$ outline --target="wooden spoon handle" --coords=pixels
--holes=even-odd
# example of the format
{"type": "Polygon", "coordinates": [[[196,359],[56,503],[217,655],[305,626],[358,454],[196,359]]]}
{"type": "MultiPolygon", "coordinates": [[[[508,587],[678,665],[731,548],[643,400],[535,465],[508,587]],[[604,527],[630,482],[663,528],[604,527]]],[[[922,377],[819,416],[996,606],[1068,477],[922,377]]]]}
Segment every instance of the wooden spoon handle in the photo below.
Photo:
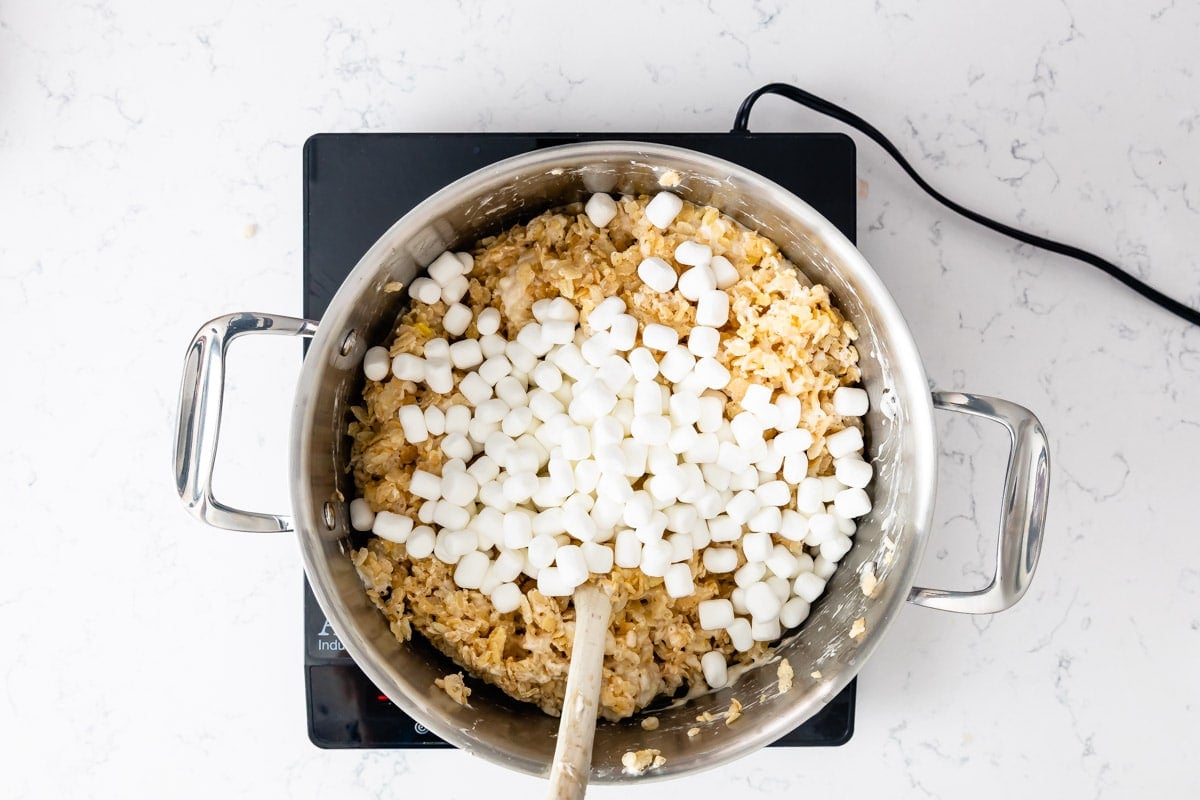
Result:
{"type": "Polygon", "coordinates": [[[552,800],[579,800],[584,797],[589,778],[597,712],[601,685],[604,650],[612,611],[610,599],[597,587],[585,584],[575,591],[573,598],[576,618],[571,657],[558,736],[550,778],[550,791],[548,797],[552,800]]]}

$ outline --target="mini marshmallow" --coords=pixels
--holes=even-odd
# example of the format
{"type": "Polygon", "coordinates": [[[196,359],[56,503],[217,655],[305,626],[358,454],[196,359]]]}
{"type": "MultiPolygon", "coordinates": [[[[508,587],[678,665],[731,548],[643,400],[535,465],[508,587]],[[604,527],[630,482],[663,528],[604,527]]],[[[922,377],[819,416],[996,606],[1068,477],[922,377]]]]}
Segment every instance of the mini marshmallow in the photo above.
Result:
{"type": "Polygon", "coordinates": [[[697,325],[716,328],[720,328],[728,322],[729,316],[729,297],[727,293],[719,289],[701,292],[697,300],[696,321],[697,325]]]}
{"type": "Polygon", "coordinates": [[[688,338],[687,349],[698,358],[715,357],[719,347],[720,334],[715,328],[703,326],[693,327],[688,338]]]}
{"type": "Polygon", "coordinates": [[[501,321],[501,316],[499,310],[495,308],[487,308],[480,312],[476,320],[476,325],[478,333],[482,336],[493,335],[497,333],[500,327],[501,321]]]}
{"type": "Polygon", "coordinates": [[[408,556],[415,559],[424,559],[432,554],[436,541],[436,535],[433,529],[424,524],[414,528],[405,543],[408,556]]]}
{"type": "Polygon", "coordinates": [[[593,308],[586,321],[589,327],[594,331],[608,331],[614,320],[626,311],[626,304],[620,297],[612,296],[602,301],[593,308]]]}
{"type": "Polygon", "coordinates": [[[406,441],[413,444],[421,443],[428,439],[428,432],[425,423],[424,414],[420,407],[415,405],[409,405],[399,408],[398,416],[406,441]]]}
{"type": "Polygon", "coordinates": [[[867,392],[860,388],[842,386],[835,390],[832,400],[834,413],[843,416],[863,416],[869,408],[869,398],[867,392]]]}
{"type": "MultiPolygon", "coordinates": [[[[643,544],[640,569],[643,573],[651,577],[665,577],[671,566],[672,548],[670,544],[660,539],[653,539],[643,544]]],[[[676,565],[682,566],[686,569],[686,565],[676,565]]]]}
{"type": "Polygon", "coordinates": [[[823,594],[826,587],[826,579],[811,572],[805,572],[798,575],[794,580],[792,590],[795,595],[810,604],[823,594]]]}
{"type": "Polygon", "coordinates": [[[659,373],[658,362],[647,347],[638,347],[631,351],[628,358],[633,374],[634,379],[639,382],[651,382],[659,373]]]}
{"type": "Polygon", "coordinates": [[[393,375],[401,380],[418,381],[424,381],[426,374],[426,362],[423,358],[407,353],[399,353],[391,361],[390,368],[393,375]]]}
{"type": "Polygon", "coordinates": [[[835,477],[842,483],[851,488],[863,489],[868,485],[872,477],[873,470],[871,465],[859,458],[853,457],[847,457],[835,460],[835,477]]]}
{"type": "Polygon", "coordinates": [[[676,345],[667,349],[659,364],[660,373],[670,382],[676,383],[684,379],[692,370],[696,362],[696,357],[685,347],[676,345]]]}
{"type": "Polygon", "coordinates": [[[592,224],[598,228],[605,228],[617,214],[617,205],[610,195],[602,193],[596,193],[591,196],[585,205],[584,212],[592,224]]]}
{"type": "Polygon", "coordinates": [[[766,568],[764,563],[758,562],[750,562],[743,565],[736,570],[734,574],[734,580],[736,585],[743,588],[747,588],[757,582],[761,581],[766,576],[766,568]]]}
{"type": "Polygon", "coordinates": [[[453,433],[445,435],[441,442],[441,448],[444,454],[449,458],[459,458],[465,460],[470,459],[474,453],[473,447],[467,437],[459,433],[453,433]]]}
{"type": "Polygon", "coordinates": [[[711,538],[713,542],[730,542],[735,541],[741,536],[742,530],[741,524],[727,515],[719,515],[707,519],[711,538]]]}
{"type": "Polygon", "coordinates": [[[734,607],[728,599],[714,599],[702,601],[698,604],[698,612],[700,627],[708,631],[715,631],[726,627],[734,621],[734,607]]]}
{"type": "Polygon", "coordinates": [[[482,335],[478,340],[483,358],[485,360],[494,356],[504,354],[508,343],[503,337],[495,334],[482,335]]]}
{"type": "Polygon", "coordinates": [[[674,220],[683,207],[683,200],[670,192],[659,192],[647,205],[644,212],[646,217],[653,225],[661,230],[665,230],[674,220]]]}
{"type": "Polygon", "coordinates": [[[409,292],[410,296],[422,303],[429,305],[438,302],[441,298],[442,287],[435,281],[426,277],[419,277],[413,281],[409,288],[409,292]]]}
{"type": "Polygon", "coordinates": [[[702,243],[691,241],[684,241],[677,246],[674,252],[674,258],[678,263],[689,266],[707,265],[712,257],[711,247],[702,243]]]}
{"type": "Polygon", "coordinates": [[[463,264],[452,252],[446,251],[441,254],[428,266],[427,271],[430,277],[440,286],[444,286],[452,279],[463,274],[463,264]]]}
{"type": "Polygon", "coordinates": [[[354,498],[349,505],[349,509],[351,525],[355,530],[364,531],[371,530],[376,520],[377,515],[370,507],[367,501],[362,498],[354,498]]]}
{"type": "Polygon", "coordinates": [[[519,608],[523,597],[519,587],[514,583],[509,582],[500,584],[491,592],[490,599],[496,611],[502,614],[514,612],[519,608]]]}
{"type": "Polygon", "coordinates": [[[500,379],[509,375],[512,370],[512,365],[505,355],[498,355],[487,359],[480,365],[475,373],[485,382],[490,386],[495,386],[500,379]]]}
{"type": "Polygon", "coordinates": [[[838,515],[847,519],[853,519],[867,514],[872,508],[871,500],[863,488],[848,488],[835,495],[834,504],[838,515]]]}
{"type": "Polygon", "coordinates": [[[519,373],[527,376],[539,362],[538,357],[522,343],[513,341],[506,344],[504,353],[512,366],[513,373],[519,373]]]}
{"type": "Polygon", "coordinates": [[[613,320],[609,331],[610,335],[609,343],[615,351],[627,352],[632,349],[636,342],[638,327],[636,318],[627,314],[619,314],[613,320]]]}
{"type": "Polygon", "coordinates": [[[678,280],[678,289],[683,298],[696,303],[703,294],[716,289],[716,281],[712,270],[705,264],[701,264],[684,271],[678,280]]]}
{"type": "Polygon", "coordinates": [[[614,560],[617,566],[630,569],[638,568],[641,564],[642,550],[642,544],[638,539],[633,531],[626,529],[617,533],[614,548],[614,560]]]}
{"type": "Polygon", "coordinates": [[[675,563],[666,569],[664,577],[664,586],[669,596],[676,599],[693,595],[695,588],[689,565],[685,563],[675,563]]]}
{"type": "Polygon", "coordinates": [[[765,506],[775,506],[779,507],[787,505],[791,499],[791,489],[784,481],[776,480],[760,485],[755,492],[761,504],[765,506]]]}
{"type": "Polygon", "coordinates": [[[820,556],[830,562],[837,562],[850,551],[853,545],[853,540],[841,533],[835,533],[832,537],[820,545],[820,556]]]}
{"type": "Polygon", "coordinates": [[[554,567],[545,567],[540,570],[537,580],[538,591],[546,597],[565,597],[571,595],[575,587],[562,577],[559,569],[554,567]]]}
{"type": "Polygon", "coordinates": [[[756,621],[752,623],[751,630],[753,640],[757,642],[769,642],[778,639],[783,634],[778,616],[761,622],[756,621]]]}
{"type": "Polygon", "coordinates": [[[728,370],[714,358],[706,357],[698,360],[694,370],[697,377],[708,389],[721,390],[730,383],[731,376],[728,370]]]}
{"type": "Polygon", "coordinates": [[[773,543],[770,534],[766,533],[751,532],[743,535],[741,539],[742,551],[748,562],[764,562],[771,556],[773,543]]]}
{"type": "Polygon", "coordinates": [[[674,329],[668,326],[656,323],[652,323],[645,326],[642,333],[643,344],[649,349],[664,352],[678,345],[678,334],[674,329]]]}
{"type": "Polygon", "coordinates": [[[641,261],[637,269],[638,276],[646,286],[658,292],[663,293],[669,292],[675,287],[677,280],[677,275],[674,268],[660,257],[649,257],[641,261]]]}
{"type": "Polygon", "coordinates": [[[752,634],[752,627],[749,621],[740,617],[726,628],[726,630],[734,647],[739,652],[745,652],[749,650],[753,647],[754,640],[752,634]]]}
{"type": "Polygon", "coordinates": [[[448,305],[458,303],[466,294],[469,288],[469,279],[463,275],[459,275],[452,278],[442,287],[440,299],[448,305]]]}
{"type": "Polygon", "coordinates": [[[424,410],[425,423],[427,431],[430,435],[439,436],[444,434],[445,430],[445,415],[443,411],[436,406],[430,406],[424,410]]]}
{"type": "Polygon", "coordinates": [[[855,427],[849,427],[841,431],[827,436],[825,441],[828,452],[835,460],[848,456],[862,448],[864,443],[861,431],[855,427]]]}
{"type": "Polygon", "coordinates": [[[669,418],[660,415],[646,414],[639,414],[634,417],[631,428],[631,432],[634,438],[648,446],[666,446],[669,440],[671,429],[671,424],[669,418]]]}
{"type": "Polygon", "coordinates": [[[384,380],[390,372],[392,359],[387,348],[383,347],[372,347],[367,350],[363,359],[363,369],[365,377],[369,380],[378,381],[384,380]]]}
{"type": "Polygon", "coordinates": [[[742,490],[735,495],[728,505],[726,511],[729,517],[740,525],[745,523],[761,508],[761,503],[753,492],[748,490],[742,490]]]}
{"type": "Polygon", "coordinates": [[[456,302],[449,307],[443,316],[443,326],[447,333],[456,336],[462,335],[468,328],[472,320],[472,314],[470,309],[466,306],[456,302]]]}
{"type": "Polygon", "coordinates": [[[808,532],[808,518],[801,514],[790,509],[784,509],[781,513],[781,524],[779,533],[784,538],[790,541],[803,541],[808,532]]]}
{"type": "Polygon", "coordinates": [[[496,383],[494,390],[497,398],[510,408],[517,408],[529,405],[523,381],[511,375],[502,378],[496,383]]]}
{"type": "Polygon", "coordinates": [[[736,269],[728,259],[723,256],[714,256],[709,263],[709,267],[712,271],[714,275],[717,289],[727,289],[737,283],[740,278],[736,269]]]}
{"type": "Polygon", "coordinates": [[[611,547],[593,542],[584,542],[579,546],[589,573],[596,574],[608,574],[612,570],[614,562],[614,551],[611,547]]]}
{"type": "Polygon", "coordinates": [[[469,589],[478,589],[486,576],[490,562],[488,556],[484,553],[477,550],[461,556],[454,573],[454,581],[460,588],[469,589]]]}
{"type": "Polygon", "coordinates": [[[782,516],[779,508],[772,506],[764,506],[748,521],[747,526],[752,532],[771,534],[780,532],[782,525],[782,516]]]}
{"type": "Polygon", "coordinates": [[[737,551],[731,548],[708,547],[703,551],[702,562],[708,572],[717,574],[733,572],[737,567],[738,557],[737,551]]]}
{"type": "Polygon", "coordinates": [[[766,582],[758,581],[745,587],[746,591],[745,602],[754,622],[765,622],[776,619],[782,606],[782,602],[766,582]]]}
{"type": "Polygon", "coordinates": [[[779,613],[779,619],[780,625],[784,628],[789,629],[797,627],[809,616],[810,610],[810,606],[808,602],[799,597],[794,597],[785,602],[779,613]]]}
{"type": "MultiPolygon", "coordinates": [[[[376,514],[371,528],[372,532],[381,538],[400,544],[405,543],[413,529],[414,524],[412,518],[384,510],[376,514]]],[[[352,525],[354,513],[352,500],[352,525]]]]}

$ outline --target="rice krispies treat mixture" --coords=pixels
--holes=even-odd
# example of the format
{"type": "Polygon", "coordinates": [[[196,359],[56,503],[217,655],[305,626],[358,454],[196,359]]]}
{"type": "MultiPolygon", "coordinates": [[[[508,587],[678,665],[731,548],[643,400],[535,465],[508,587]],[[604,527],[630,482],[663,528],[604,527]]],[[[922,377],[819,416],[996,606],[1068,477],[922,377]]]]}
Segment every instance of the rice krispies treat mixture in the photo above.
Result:
{"type": "MultiPolygon", "coordinates": [[[[645,286],[636,273],[640,261],[654,255],[670,262],[677,245],[686,240],[703,242],[733,263],[741,280],[729,289],[730,317],[723,329],[717,359],[731,372],[726,415],[731,420],[748,385],[755,382],[800,398],[803,407],[800,426],[813,434],[808,475],[821,476],[834,472],[824,437],[859,421],[833,412],[833,390],[859,381],[855,329],[833,306],[826,287],[809,284],[773,243],[710,208],[687,203],[666,231],[653,227],[644,214],[648,196],[619,198],[615,219],[598,229],[576,205],[552,211],[477,244],[466,303],[475,316],[490,305],[502,313],[501,334],[510,339],[530,319],[534,300],[563,296],[575,302],[583,325],[592,309],[608,296],[619,296],[641,324],[656,322],[674,327],[683,337],[695,323],[696,306],[674,293],[658,293],[645,286]]],[[[453,579],[454,567],[432,556],[410,560],[403,545],[375,537],[351,555],[372,601],[383,611],[397,639],[407,641],[415,629],[468,672],[553,715],[560,713],[575,623],[569,597],[544,597],[526,575],[518,579],[524,596],[515,612],[500,614],[482,592],[458,588],[453,579]]],[[[662,579],[619,567],[590,579],[612,595],[613,616],[605,653],[600,712],[607,719],[621,719],[684,687],[703,684],[700,656],[714,649],[732,663],[748,663],[766,653],[768,643],[758,642],[748,651],[736,652],[726,632],[701,630],[696,606],[703,600],[731,596],[734,574],[708,575],[697,552],[688,562],[696,585],[693,595],[673,600],[664,590],[662,579]]],[[[353,475],[360,494],[374,511],[386,510],[415,518],[422,501],[407,490],[414,469],[438,473],[445,458],[436,435],[417,445],[408,444],[396,415],[402,405],[447,407],[466,401],[458,391],[440,396],[421,384],[388,376],[382,381],[368,380],[351,426],[353,475]]],[[[441,323],[446,303],[416,304],[399,319],[389,353],[422,355],[424,342],[446,335],[441,323]]],[[[776,535],[775,541],[797,554],[814,550],[776,535]]],[[[473,321],[465,336],[478,336],[473,321]]]]}

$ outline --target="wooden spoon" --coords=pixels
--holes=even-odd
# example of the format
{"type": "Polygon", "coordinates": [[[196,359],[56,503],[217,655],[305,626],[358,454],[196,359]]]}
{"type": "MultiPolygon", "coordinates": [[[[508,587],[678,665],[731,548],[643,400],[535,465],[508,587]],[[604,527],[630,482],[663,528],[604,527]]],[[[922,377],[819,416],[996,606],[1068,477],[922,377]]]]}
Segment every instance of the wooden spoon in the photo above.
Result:
{"type": "Polygon", "coordinates": [[[551,800],[580,800],[584,796],[589,779],[606,639],[612,612],[610,598],[596,586],[585,584],[577,588],[573,596],[576,617],[571,657],[556,747],[549,779],[551,800]]]}

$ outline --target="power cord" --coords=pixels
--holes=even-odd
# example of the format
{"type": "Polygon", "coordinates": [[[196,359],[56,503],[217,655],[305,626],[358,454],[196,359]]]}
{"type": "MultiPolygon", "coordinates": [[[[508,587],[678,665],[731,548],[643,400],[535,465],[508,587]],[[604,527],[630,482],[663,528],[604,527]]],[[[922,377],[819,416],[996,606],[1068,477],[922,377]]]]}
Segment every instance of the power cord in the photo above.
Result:
{"type": "Polygon", "coordinates": [[[736,113],[732,133],[748,133],[749,115],[756,101],[765,94],[776,94],[824,115],[831,117],[851,126],[867,136],[884,149],[917,184],[923,190],[943,205],[972,221],[1024,243],[1081,261],[1104,272],[1155,304],[1194,325],[1200,326],[1200,312],[1158,291],[1109,261],[1082,249],[1019,230],[967,208],[943,195],[920,176],[904,157],[896,146],[871,124],[851,112],[795,86],[783,83],[771,83],[756,90],[743,101],[736,113]]]}

